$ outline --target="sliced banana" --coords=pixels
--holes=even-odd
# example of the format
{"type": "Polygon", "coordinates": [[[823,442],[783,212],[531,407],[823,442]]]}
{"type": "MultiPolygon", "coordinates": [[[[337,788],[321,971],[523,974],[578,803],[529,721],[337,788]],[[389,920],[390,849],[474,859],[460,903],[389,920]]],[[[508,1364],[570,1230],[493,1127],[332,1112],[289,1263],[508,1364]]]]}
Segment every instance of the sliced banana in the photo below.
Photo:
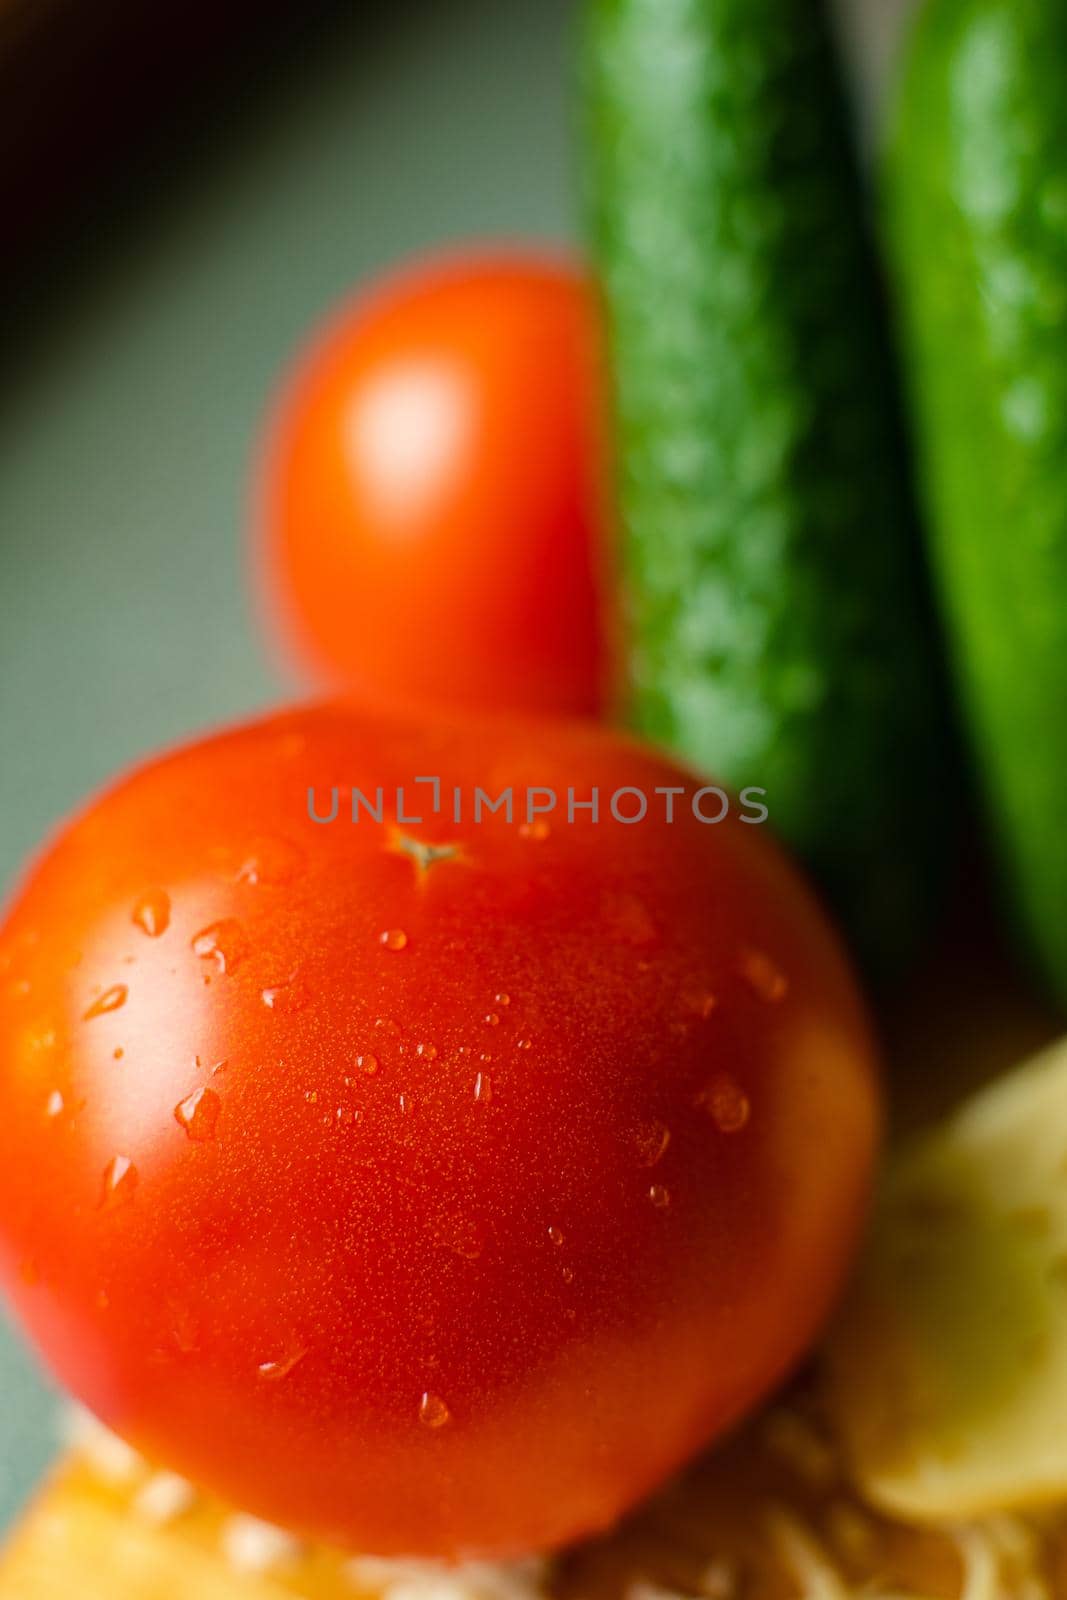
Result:
{"type": "Polygon", "coordinates": [[[944,1521],[1037,1507],[1067,1499],[1067,1044],[1065,1040],[968,1101],[950,1120],[906,1149],[891,1163],[859,1279],[827,1347],[832,1414],[863,1491],[874,1504],[905,1518],[944,1521]]]}

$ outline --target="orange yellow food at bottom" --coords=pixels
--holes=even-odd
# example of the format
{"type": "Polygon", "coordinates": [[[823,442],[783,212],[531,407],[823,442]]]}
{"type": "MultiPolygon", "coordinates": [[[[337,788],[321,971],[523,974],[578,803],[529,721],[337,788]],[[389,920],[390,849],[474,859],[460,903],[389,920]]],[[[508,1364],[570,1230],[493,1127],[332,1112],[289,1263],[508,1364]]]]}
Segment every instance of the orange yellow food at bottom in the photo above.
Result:
{"type": "Polygon", "coordinates": [[[104,1434],[71,1450],[13,1531],[0,1558],[0,1600],[289,1600],[619,1600],[929,1600],[1063,1600],[1067,1595],[1067,1512],[1038,1524],[1002,1516],[964,1527],[916,1529],[875,1515],[855,1497],[810,1405],[792,1400],[757,1419],[731,1444],[698,1464],[611,1534],[552,1560],[451,1568],[428,1561],[382,1561],[296,1540],[199,1493],[183,1480],[153,1468],[104,1434]]]}

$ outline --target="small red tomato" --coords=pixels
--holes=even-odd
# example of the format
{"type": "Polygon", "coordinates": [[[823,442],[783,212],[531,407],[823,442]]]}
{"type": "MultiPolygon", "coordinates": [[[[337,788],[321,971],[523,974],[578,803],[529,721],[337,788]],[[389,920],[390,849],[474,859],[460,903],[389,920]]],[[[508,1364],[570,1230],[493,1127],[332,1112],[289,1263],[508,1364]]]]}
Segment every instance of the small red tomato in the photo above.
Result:
{"type": "Polygon", "coordinates": [[[863,1216],[879,1119],[870,1037],[841,949],[806,887],[760,826],[696,820],[693,777],[618,735],[568,724],[417,724],[329,706],[287,713],[201,742],[137,771],[71,823],[28,877],[0,933],[0,1274],[20,1317],[57,1378],[133,1444],[258,1515],[378,1553],[502,1555],[551,1547],[604,1527],[758,1401],[808,1347],[839,1285],[863,1216]],[[525,791],[556,810],[523,821],[525,791]],[[475,818],[478,788],[501,806],[475,818]]]}
{"type": "Polygon", "coordinates": [[[598,384],[593,293],[578,268],[546,255],[498,252],[444,260],[398,274],[355,301],[318,338],[285,387],[265,443],[259,472],[255,536],[267,587],[285,632],[330,681],[388,698],[481,708],[588,714],[602,708],[609,688],[596,481],[598,384]]]}

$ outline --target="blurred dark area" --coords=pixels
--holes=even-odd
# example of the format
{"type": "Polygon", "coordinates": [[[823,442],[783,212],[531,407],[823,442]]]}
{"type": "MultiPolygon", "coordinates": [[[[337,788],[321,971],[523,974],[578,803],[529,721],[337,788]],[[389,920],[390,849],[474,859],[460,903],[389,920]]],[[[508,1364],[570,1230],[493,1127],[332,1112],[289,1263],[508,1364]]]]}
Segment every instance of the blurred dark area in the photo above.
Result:
{"type": "Polygon", "coordinates": [[[339,25],[374,32],[410,7],[410,0],[391,0],[387,7],[331,0],[227,0],[214,4],[132,0],[0,0],[0,212],[5,240],[0,265],[5,346],[54,279],[80,267],[125,205],[152,204],[153,190],[194,160],[214,129],[239,117],[308,59],[309,67],[339,25]]]}

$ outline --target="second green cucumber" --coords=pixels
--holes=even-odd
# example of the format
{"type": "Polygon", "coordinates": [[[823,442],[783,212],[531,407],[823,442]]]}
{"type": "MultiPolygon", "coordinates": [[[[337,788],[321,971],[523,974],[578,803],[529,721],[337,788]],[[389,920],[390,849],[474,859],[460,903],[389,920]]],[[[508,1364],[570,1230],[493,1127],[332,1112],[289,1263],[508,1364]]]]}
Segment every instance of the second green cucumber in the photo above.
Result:
{"type": "Polygon", "coordinates": [[[910,55],[887,172],[889,225],[915,402],[934,556],[954,651],[957,677],[1012,902],[1027,941],[1062,1000],[1067,1001],[1067,199],[1067,6],[1063,0],[932,0],[921,17],[910,55]]]}

